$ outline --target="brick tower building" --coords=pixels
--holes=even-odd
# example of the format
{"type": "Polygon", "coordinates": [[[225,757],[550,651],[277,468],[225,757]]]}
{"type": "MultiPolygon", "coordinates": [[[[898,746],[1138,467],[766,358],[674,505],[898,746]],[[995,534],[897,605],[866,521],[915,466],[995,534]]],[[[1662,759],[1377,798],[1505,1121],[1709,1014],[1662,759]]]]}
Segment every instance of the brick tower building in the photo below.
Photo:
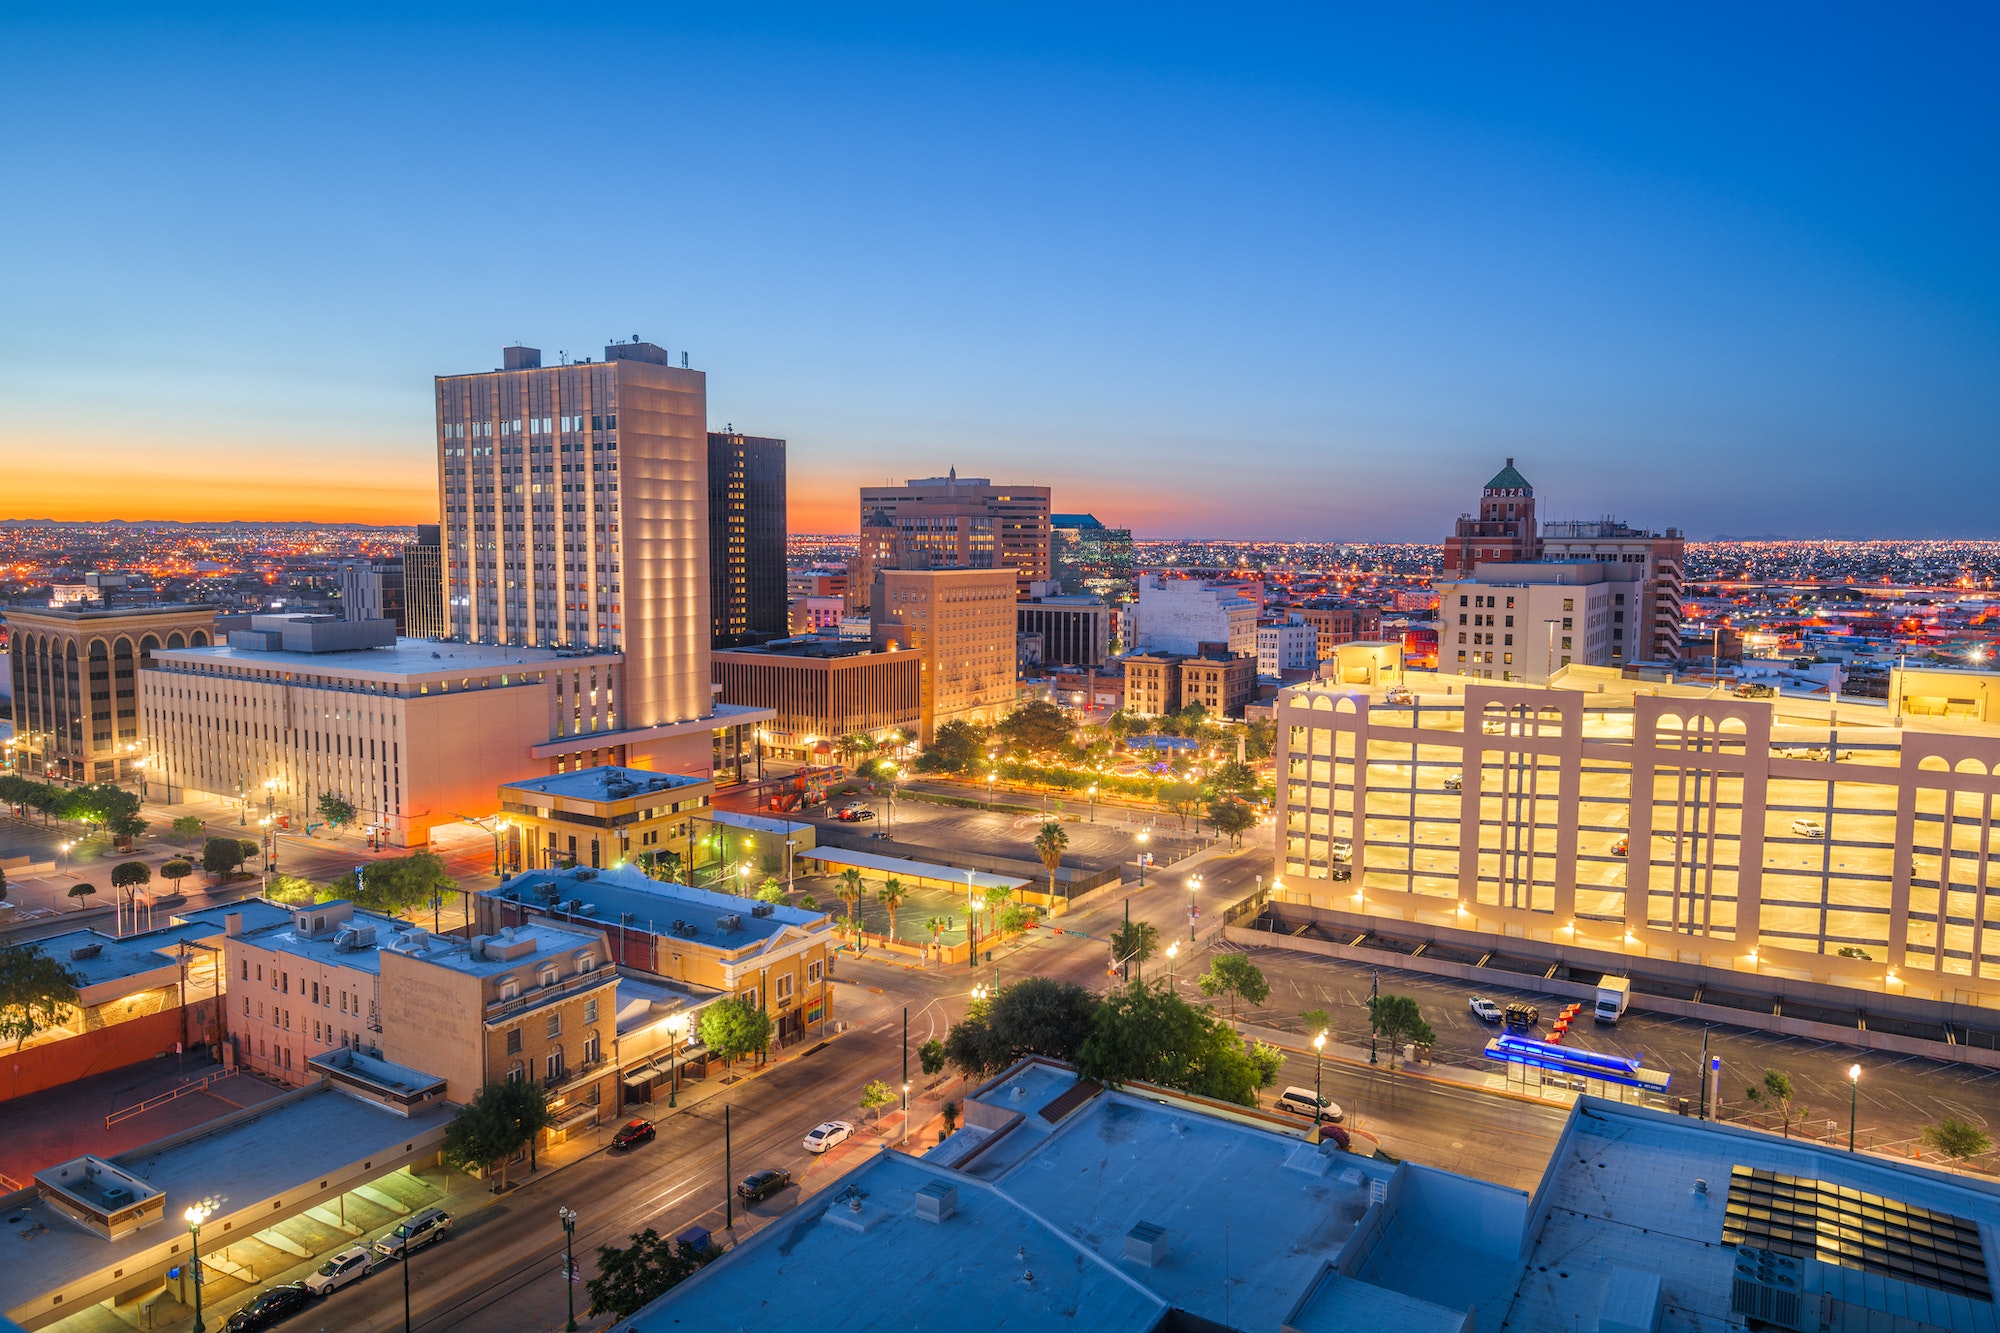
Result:
{"type": "Polygon", "coordinates": [[[1452,535],[1445,541],[1441,579],[1468,576],[1477,565],[1490,561],[1522,562],[1539,559],[1541,550],[1535,513],[1534,490],[1507,458],[1504,468],[1484,486],[1478,516],[1460,515],[1452,535]]]}

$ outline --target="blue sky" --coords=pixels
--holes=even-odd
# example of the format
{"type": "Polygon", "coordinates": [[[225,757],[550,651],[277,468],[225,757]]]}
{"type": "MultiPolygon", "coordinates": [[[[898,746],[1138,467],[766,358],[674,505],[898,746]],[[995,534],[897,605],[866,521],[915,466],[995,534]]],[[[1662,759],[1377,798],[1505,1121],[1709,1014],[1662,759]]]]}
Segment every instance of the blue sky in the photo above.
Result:
{"type": "Polygon", "coordinates": [[[709,373],[711,421],[791,439],[795,530],[852,527],[857,484],[945,470],[1055,485],[1058,504],[1158,535],[1435,540],[1508,454],[1539,488],[1544,511],[1739,534],[2000,537],[2000,285],[1994,9],[1984,6],[1379,6],[1237,13],[1229,9],[628,7],[57,9],[2,20],[8,202],[0,211],[0,445],[15,481],[0,516],[426,518],[431,507],[430,376],[491,366],[508,340],[589,355],[632,333],[689,353],[709,373]]]}

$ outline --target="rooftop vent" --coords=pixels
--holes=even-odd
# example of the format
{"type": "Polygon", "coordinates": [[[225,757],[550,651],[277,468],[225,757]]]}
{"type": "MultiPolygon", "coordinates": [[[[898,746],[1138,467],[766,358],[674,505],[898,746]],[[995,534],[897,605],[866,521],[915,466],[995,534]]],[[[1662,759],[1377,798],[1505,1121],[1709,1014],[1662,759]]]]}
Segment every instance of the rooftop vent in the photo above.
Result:
{"type": "Polygon", "coordinates": [[[599,873],[595,868],[581,867],[574,871],[574,877],[579,881],[587,882],[596,879],[599,873]]]}
{"type": "Polygon", "coordinates": [[[70,960],[82,960],[98,957],[103,947],[100,942],[72,947],[69,952],[70,960]]]}
{"type": "Polygon", "coordinates": [[[1164,1227],[1143,1221],[1136,1224],[1126,1235],[1124,1243],[1124,1257],[1148,1267],[1156,1267],[1165,1259],[1167,1250],[1164,1227]]]}
{"type": "Polygon", "coordinates": [[[716,928],[719,933],[728,933],[737,931],[742,929],[742,917],[738,914],[726,914],[718,917],[716,923],[716,928]]]}
{"type": "Polygon", "coordinates": [[[929,1183],[917,1191],[915,1197],[915,1213],[918,1218],[935,1223],[942,1222],[956,1213],[957,1187],[940,1179],[929,1183]]]}
{"type": "Polygon", "coordinates": [[[767,918],[773,916],[775,909],[775,905],[770,903],[756,903],[751,910],[751,915],[755,918],[767,918]]]}

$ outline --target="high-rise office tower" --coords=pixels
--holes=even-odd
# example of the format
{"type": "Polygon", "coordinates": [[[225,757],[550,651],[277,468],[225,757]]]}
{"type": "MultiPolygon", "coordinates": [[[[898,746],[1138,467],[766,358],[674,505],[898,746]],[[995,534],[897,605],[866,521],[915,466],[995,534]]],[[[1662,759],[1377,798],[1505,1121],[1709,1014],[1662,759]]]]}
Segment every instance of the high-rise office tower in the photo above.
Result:
{"type": "Polygon", "coordinates": [[[1503,469],[1484,486],[1478,516],[1462,515],[1456,522],[1454,533],[1444,543],[1441,577],[1448,579],[1469,576],[1476,566],[1485,561],[1517,562],[1539,559],[1540,543],[1535,520],[1534,490],[1514,467],[1514,459],[1508,458],[1503,469]]]}
{"type": "Polygon", "coordinates": [[[910,480],[905,486],[863,487],[860,493],[860,540],[847,585],[850,608],[867,611],[876,569],[1009,569],[1015,570],[1017,591],[1025,593],[1030,583],[1050,579],[1050,487],[997,485],[984,478],[958,478],[954,468],[947,476],[910,480]]]}
{"type": "Polygon", "coordinates": [[[419,524],[416,531],[416,540],[403,547],[404,633],[410,637],[439,639],[449,637],[445,607],[439,524],[419,524]]]}
{"type": "Polygon", "coordinates": [[[1056,514],[1051,519],[1051,559],[1053,575],[1067,595],[1097,595],[1113,605],[1133,600],[1134,548],[1131,529],[1108,528],[1091,514],[1056,514]]]}
{"type": "Polygon", "coordinates": [[[408,633],[404,565],[399,559],[389,561],[346,561],[339,565],[341,584],[341,605],[344,618],[349,621],[392,620],[398,635],[408,633]]]}
{"type": "Polygon", "coordinates": [[[670,365],[665,349],[636,341],[606,347],[604,359],[544,367],[538,349],[510,346],[498,371],[438,377],[436,385],[446,608],[450,636],[477,643],[588,649],[623,655],[610,731],[646,731],[707,717],[711,711],[705,373],[670,365]]]}
{"type": "Polygon", "coordinates": [[[739,434],[732,429],[708,433],[708,493],[711,635],[714,647],[731,647],[762,642],[788,634],[786,547],[786,441],[739,434]]]}

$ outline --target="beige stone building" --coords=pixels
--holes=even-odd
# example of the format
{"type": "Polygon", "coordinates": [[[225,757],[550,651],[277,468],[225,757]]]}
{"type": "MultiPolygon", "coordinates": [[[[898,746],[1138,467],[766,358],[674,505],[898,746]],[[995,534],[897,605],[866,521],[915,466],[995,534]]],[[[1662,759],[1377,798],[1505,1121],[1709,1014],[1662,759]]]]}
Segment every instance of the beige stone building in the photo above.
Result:
{"type": "Polygon", "coordinates": [[[597,869],[631,862],[647,868],[671,853],[678,865],[688,866],[696,821],[710,807],[715,785],[706,780],[614,766],[601,766],[505,784],[500,790],[502,862],[509,871],[586,866],[597,869]]]}
{"type": "MultiPolygon", "coordinates": [[[[1383,687],[1332,681],[1287,690],[1279,696],[1281,872],[1285,895],[1354,916],[1562,946],[1565,955],[1608,967],[1643,958],[1955,1003],[2000,1005],[2000,932],[1993,917],[1994,809],[2000,794],[2000,726],[1974,719],[1815,698],[1739,699],[1701,688],[1628,680],[1611,669],[1573,668],[1547,688],[1411,673],[1395,703],[1383,687]]],[[[1968,699],[1989,680],[1966,679],[1951,694],[1968,699]]]]}
{"type": "Polygon", "coordinates": [[[16,771],[30,777],[49,777],[75,782],[128,781],[142,774],[149,747],[139,695],[140,678],[158,650],[209,645],[216,618],[215,608],[183,605],[108,607],[82,602],[60,607],[6,607],[4,614],[8,630],[14,733],[10,747],[16,771]]]}
{"type": "Polygon", "coordinates": [[[1027,593],[1030,584],[1051,578],[1051,489],[1045,486],[997,485],[987,478],[960,478],[953,469],[947,476],[910,480],[904,485],[860,488],[860,534],[856,554],[850,564],[846,593],[854,610],[866,611],[876,572],[883,569],[1003,569],[1013,572],[1017,593],[1027,593]]]}
{"type": "Polygon", "coordinates": [[[1203,654],[1185,659],[1179,664],[1181,707],[1199,702],[1210,716],[1242,717],[1244,705],[1255,699],[1257,692],[1257,662],[1255,657],[1226,654],[1203,654]]]}
{"type": "Polygon", "coordinates": [[[225,918],[223,969],[228,981],[225,1010],[227,1029],[238,1065],[288,1085],[310,1082],[320,1075],[307,1062],[332,1050],[352,1050],[374,1055],[382,1054],[380,943],[409,927],[393,918],[358,910],[345,899],[289,909],[253,899],[225,918]]]}
{"type": "Polygon", "coordinates": [[[1015,696],[1015,575],[1003,569],[878,569],[872,591],[873,632],[877,645],[917,653],[921,672],[920,740],[928,745],[939,725],[956,719],[991,724],[1011,709],[1015,696]]]}
{"type": "Polygon", "coordinates": [[[1163,716],[1181,709],[1180,680],[1181,655],[1168,653],[1129,654],[1124,660],[1124,711],[1140,716],[1163,716]]]}
{"type": "Polygon", "coordinates": [[[711,661],[721,703],[769,709],[775,716],[761,738],[768,749],[810,762],[817,742],[861,733],[877,740],[916,736],[922,721],[923,673],[919,655],[875,647],[869,642],[809,637],[778,641],[755,648],[716,651],[711,661]]]}

